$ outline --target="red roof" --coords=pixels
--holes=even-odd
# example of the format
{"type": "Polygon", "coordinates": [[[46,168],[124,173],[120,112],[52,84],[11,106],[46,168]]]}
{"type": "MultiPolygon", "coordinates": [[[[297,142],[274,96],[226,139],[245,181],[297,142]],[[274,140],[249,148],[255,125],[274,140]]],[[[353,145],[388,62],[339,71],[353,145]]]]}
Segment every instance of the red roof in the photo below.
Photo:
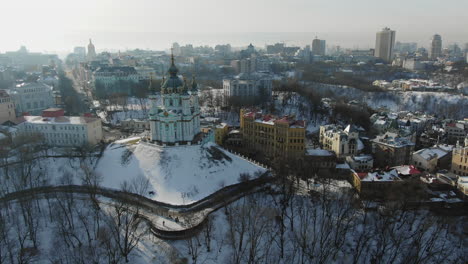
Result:
{"type": "Polygon", "coordinates": [[[358,177],[361,179],[365,178],[366,177],[368,173],[366,172],[360,172],[362,173],[357,173],[358,177]]]}
{"type": "Polygon", "coordinates": [[[262,120],[266,122],[267,122],[273,119],[273,116],[269,115],[264,115],[266,116],[263,116],[262,120]]]}
{"type": "Polygon", "coordinates": [[[422,172],[417,169],[412,165],[408,166],[410,167],[410,172],[409,172],[411,175],[416,174],[422,174],[420,173],[422,172]]]}

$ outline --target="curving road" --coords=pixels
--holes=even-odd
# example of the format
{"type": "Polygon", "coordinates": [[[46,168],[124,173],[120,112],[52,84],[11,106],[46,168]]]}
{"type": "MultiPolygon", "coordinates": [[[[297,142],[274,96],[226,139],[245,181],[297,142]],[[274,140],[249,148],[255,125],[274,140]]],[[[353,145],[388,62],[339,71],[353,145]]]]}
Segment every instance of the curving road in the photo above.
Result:
{"type": "MultiPolygon", "coordinates": [[[[273,182],[276,178],[265,175],[259,178],[225,187],[199,201],[186,205],[174,205],[153,200],[138,194],[121,191],[107,188],[77,185],[47,186],[24,190],[7,194],[0,198],[0,202],[6,203],[18,200],[33,199],[58,198],[60,194],[71,193],[78,195],[85,195],[90,197],[102,197],[111,199],[113,202],[124,203],[138,208],[138,215],[149,224],[151,232],[156,236],[162,239],[178,240],[190,237],[201,230],[209,214],[246,195],[256,192],[263,191],[269,188],[267,184],[273,182]]],[[[107,204],[109,203],[102,200],[96,199],[99,203],[107,204]]]]}

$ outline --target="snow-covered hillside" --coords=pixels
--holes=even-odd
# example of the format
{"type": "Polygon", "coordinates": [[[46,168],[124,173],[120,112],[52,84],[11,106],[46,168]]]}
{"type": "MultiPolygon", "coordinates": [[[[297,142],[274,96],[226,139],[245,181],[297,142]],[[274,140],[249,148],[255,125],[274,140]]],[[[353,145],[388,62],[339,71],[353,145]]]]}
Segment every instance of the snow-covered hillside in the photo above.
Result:
{"type": "Polygon", "coordinates": [[[119,189],[124,181],[130,182],[134,179],[142,176],[147,179],[149,184],[148,192],[154,192],[154,196],[147,194],[152,199],[173,204],[187,204],[201,199],[225,186],[238,183],[240,174],[247,173],[256,177],[267,170],[222,149],[215,144],[209,143],[203,146],[199,145],[170,147],[165,148],[147,143],[129,144],[123,142],[110,145],[96,165],[95,172],[103,177],[102,186],[119,189]]]}

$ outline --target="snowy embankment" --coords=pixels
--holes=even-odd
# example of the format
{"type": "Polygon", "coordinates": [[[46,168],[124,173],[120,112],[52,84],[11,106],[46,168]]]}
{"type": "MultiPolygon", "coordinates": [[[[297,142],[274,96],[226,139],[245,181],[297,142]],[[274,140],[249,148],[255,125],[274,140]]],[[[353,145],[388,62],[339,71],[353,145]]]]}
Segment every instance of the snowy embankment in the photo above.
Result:
{"type": "Polygon", "coordinates": [[[124,141],[110,145],[96,165],[95,172],[103,177],[102,186],[119,189],[125,181],[129,183],[143,177],[148,180],[148,197],[159,201],[174,204],[187,204],[201,199],[225,186],[238,183],[240,174],[245,173],[255,176],[264,173],[266,169],[249,162],[222,149],[212,142],[203,146],[199,145],[170,147],[162,147],[147,143],[131,144],[126,145],[124,141]]]}
{"type": "Polygon", "coordinates": [[[326,97],[330,97],[330,92],[335,97],[339,97],[346,98],[347,101],[356,100],[365,103],[372,108],[376,109],[381,107],[385,107],[392,111],[418,111],[425,112],[432,114],[444,115],[453,118],[462,118],[468,116],[468,97],[460,94],[454,94],[431,92],[415,92],[411,91],[407,92],[397,91],[371,92],[366,92],[355,88],[335,85],[317,84],[310,84],[310,88],[326,97]]]}

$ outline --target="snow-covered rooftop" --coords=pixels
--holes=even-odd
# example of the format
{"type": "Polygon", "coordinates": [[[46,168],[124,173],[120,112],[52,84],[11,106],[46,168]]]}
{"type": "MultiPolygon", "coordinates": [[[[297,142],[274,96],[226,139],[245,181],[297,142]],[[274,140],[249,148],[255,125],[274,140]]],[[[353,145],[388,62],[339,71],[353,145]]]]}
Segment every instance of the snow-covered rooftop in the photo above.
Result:
{"type": "Polygon", "coordinates": [[[415,154],[420,156],[424,159],[427,160],[431,160],[435,158],[437,158],[438,159],[443,157],[448,154],[448,152],[442,149],[435,147],[431,147],[433,148],[427,148],[416,151],[413,155],[415,154]]]}
{"type": "Polygon", "coordinates": [[[383,171],[377,172],[371,172],[361,178],[361,181],[398,181],[402,180],[398,177],[398,173],[397,170],[394,169],[388,172],[383,171]]]}
{"type": "Polygon", "coordinates": [[[333,152],[327,150],[321,149],[310,149],[310,148],[306,150],[306,154],[310,156],[332,156],[334,155],[333,152]]]}
{"type": "Polygon", "coordinates": [[[67,116],[53,117],[31,116],[24,116],[25,121],[29,123],[40,124],[59,124],[57,125],[66,124],[84,124],[93,122],[100,119],[96,118],[89,117],[73,116],[67,116]]]}

